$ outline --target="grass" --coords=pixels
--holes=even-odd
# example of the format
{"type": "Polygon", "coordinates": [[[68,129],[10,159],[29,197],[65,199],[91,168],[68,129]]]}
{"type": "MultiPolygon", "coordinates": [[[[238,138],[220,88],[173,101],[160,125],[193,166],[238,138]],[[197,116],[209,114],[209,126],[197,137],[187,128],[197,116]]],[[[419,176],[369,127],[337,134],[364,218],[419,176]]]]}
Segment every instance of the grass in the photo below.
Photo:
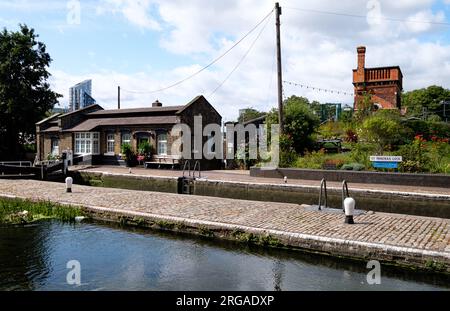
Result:
{"type": "Polygon", "coordinates": [[[0,198],[0,224],[24,224],[37,221],[43,219],[57,219],[66,222],[72,222],[76,216],[83,216],[84,214],[80,208],[69,206],[65,206],[46,201],[33,201],[20,199],[0,198]],[[27,211],[27,214],[22,212],[27,211]]]}

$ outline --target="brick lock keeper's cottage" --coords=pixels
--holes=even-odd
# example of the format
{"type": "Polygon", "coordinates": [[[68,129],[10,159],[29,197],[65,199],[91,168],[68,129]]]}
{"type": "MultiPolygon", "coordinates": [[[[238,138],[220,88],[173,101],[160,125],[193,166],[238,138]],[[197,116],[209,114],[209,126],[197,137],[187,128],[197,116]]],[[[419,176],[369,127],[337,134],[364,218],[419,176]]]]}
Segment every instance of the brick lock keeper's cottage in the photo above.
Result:
{"type": "MultiPolygon", "coordinates": [[[[212,123],[221,125],[221,116],[205,98],[200,95],[184,106],[164,106],[158,101],[154,102],[151,107],[145,108],[105,110],[97,104],[72,112],[64,114],[56,114],[36,124],[37,140],[37,154],[39,160],[46,160],[49,154],[60,156],[64,150],[72,150],[74,159],[73,164],[124,164],[120,157],[122,143],[129,143],[136,150],[141,142],[148,141],[153,147],[153,161],[157,162],[168,163],[167,159],[176,158],[175,152],[171,150],[172,142],[177,138],[171,135],[172,127],[176,124],[188,124],[191,128],[191,136],[194,132],[194,116],[202,115],[202,127],[212,123]]],[[[221,167],[221,160],[208,160],[202,157],[201,164],[201,169],[216,169],[221,167]]],[[[203,144],[207,141],[207,137],[203,137],[203,144]]],[[[195,159],[193,153],[191,158],[195,159]]]]}

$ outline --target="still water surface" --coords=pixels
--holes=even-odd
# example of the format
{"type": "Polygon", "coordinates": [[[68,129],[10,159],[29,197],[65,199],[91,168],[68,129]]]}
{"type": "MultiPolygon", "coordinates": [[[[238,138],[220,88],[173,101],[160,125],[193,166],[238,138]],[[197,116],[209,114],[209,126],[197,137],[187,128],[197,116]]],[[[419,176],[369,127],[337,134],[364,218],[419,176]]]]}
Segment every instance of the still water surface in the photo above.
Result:
{"type": "Polygon", "coordinates": [[[450,278],[435,275],[414,273],[381,266],[382,281],[381,285],[368,285],[366,279],[368,270],[363,263],[331,259],[326,257],[281,250],[266,250],[256,247],[244,247],[240,244],[208,240],[179,235],[158,233],[136,229],[125,229],[114,226],[95,223],[66,224],[56,221],[45,221],[31,226],[0,228],[0,290],[450,290],[450,278]],[[81,286],[75,286],[66,284],[66,276],[69,271],[65,266],[69,260],[78,260],[81,265],[81,286]]]}

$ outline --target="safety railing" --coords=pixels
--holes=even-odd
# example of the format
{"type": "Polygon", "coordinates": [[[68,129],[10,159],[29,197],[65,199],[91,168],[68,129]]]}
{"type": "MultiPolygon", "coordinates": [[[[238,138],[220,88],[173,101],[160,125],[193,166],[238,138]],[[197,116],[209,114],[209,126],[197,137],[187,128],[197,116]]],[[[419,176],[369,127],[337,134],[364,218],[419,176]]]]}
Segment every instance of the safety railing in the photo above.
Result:
{"type": "Polygon", "coordinates": [[[188,160],[187,160],[184,162],[183,169],[182,175],[184,179],[185,175],[186,167],[187,165],[188,171],[188,176],[191,177],[191,172],[190,161],[188,160]]]}
{"type": "Polygon", "coordinates": [[[322,201],[324,201],[324,206],[326,209],[327,205],[327,191],[326,180],[322,178],[320,188],[319,199],[318,210],[322,210],[322,201]],[[323,199],[325,200],[322,200],[323,199]]]}
{"type": "Polygon", "coordinates": [[[201,178],[201,171],[200,162],[201,161],[197,160],[194,165],[193,173],[193,177],[195,180],[195,174],[197,166],[198,168],[198,178],[201,178]]]}

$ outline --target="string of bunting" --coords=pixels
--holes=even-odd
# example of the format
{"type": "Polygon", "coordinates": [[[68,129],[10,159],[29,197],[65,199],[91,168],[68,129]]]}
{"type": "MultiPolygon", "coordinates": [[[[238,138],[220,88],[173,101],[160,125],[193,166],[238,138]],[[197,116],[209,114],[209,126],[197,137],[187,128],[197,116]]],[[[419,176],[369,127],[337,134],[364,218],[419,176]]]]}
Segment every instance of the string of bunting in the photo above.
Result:
{"type": "Polygon", "coordinates": [[[283,83],[285,83],[289,85],[298,86],[302,88],[311,89],[315,91],[329,92],[329,93],[342,95],[353,96],[355,95],[352,93],[347,92],[343,91],[326,89],[322,88],[314,87],[302,84],[289,81],[283,81],[283,83]]]}

